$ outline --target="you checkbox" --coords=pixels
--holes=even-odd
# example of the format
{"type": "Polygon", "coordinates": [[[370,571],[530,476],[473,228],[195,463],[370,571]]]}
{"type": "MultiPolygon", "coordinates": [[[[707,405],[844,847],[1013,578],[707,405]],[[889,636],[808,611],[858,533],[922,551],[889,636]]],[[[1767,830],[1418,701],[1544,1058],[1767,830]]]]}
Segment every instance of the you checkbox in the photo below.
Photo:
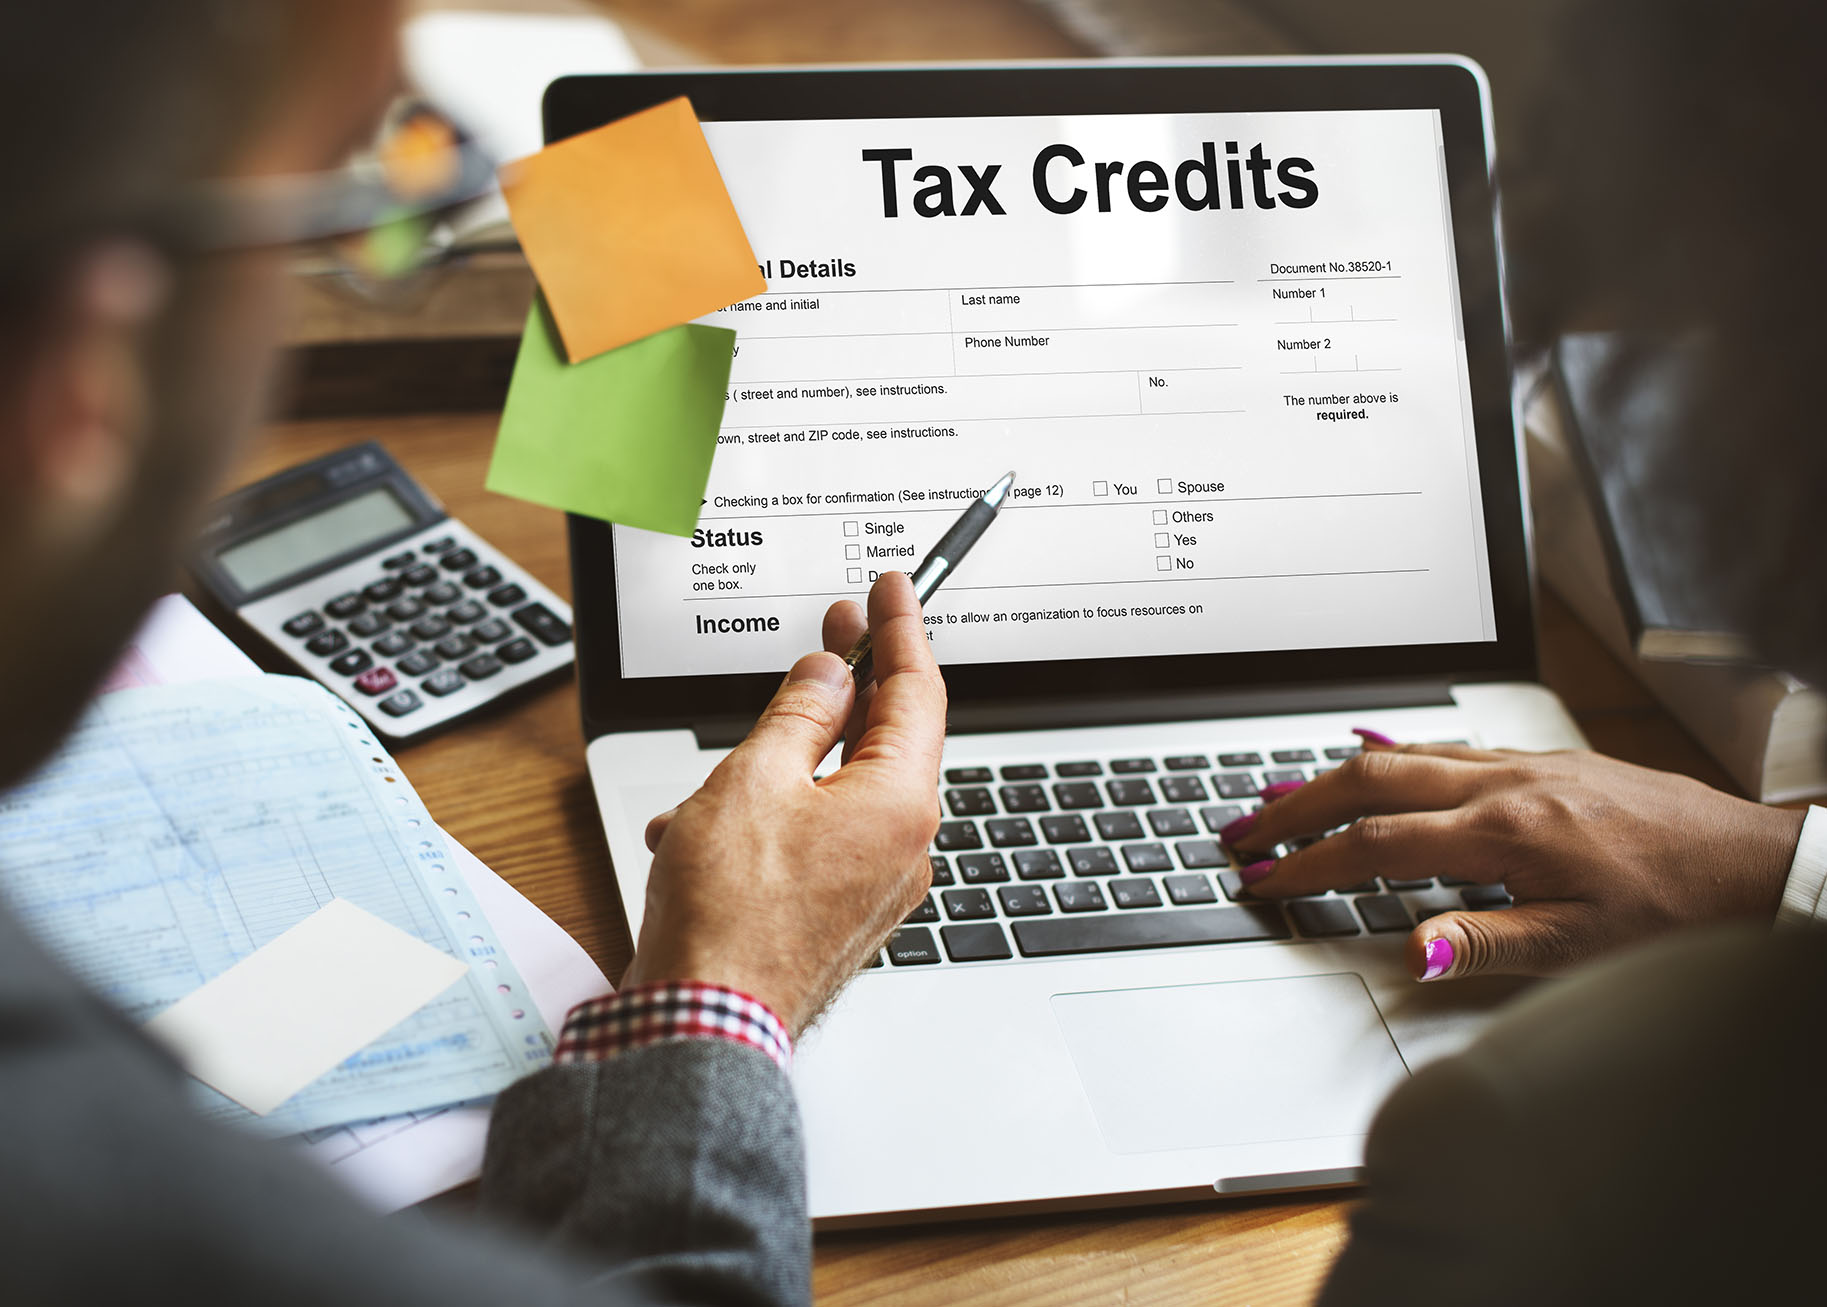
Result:
{"type": "Polygon", "coordinates": [[[1092,483],[1092,492],[1095,497],[1107,497],[1109,493],[1109,489],[1108,482],[1099,480],[1092,483]]]}

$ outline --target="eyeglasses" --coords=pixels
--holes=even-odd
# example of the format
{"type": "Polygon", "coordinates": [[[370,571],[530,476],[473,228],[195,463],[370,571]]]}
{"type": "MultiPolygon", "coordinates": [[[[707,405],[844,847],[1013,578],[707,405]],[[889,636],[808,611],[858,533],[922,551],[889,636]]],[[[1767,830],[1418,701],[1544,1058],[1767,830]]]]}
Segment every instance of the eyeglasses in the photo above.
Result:
{"type": "Polygon", "coordinates": [[[464,210],[495,191],[495,162],[449,117],[423,101],[408,98],[391,107],[374,144],[339,169],[321,173],[232,179],[208,183],[185,197],[169,224],[182,244],[202,252],[291,247],[320,251],[346,286],[370,298],[385,297],[388,287],[451,258],[451,221],[464,210]]]}

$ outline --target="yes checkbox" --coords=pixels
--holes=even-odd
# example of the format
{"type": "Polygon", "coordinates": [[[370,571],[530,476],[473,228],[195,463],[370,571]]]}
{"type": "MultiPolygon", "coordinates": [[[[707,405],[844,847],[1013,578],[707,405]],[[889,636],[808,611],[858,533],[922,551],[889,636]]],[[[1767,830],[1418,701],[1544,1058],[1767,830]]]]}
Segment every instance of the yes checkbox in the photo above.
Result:
{"type": "Polygon", "coordinates": [[[860,559],[860,546],[854,544],[845,546],[845,559],[854,560],[860,559]]]}
{"type": "Polygon", "coordinates": [[[1156,533],[1154,537],[1154,543],[1156,548],[1161,549],[1169,548],[1170,542],[1169,533],[1156,533]]]}
{"type": "Polygon", "coordinates": [[[1154,510],[1152,517],[1152,521],[1154,525],[1166,525],[1168,516],[1166,510],[1154,510]]]}
{"type": "Polygon", "coordinates": [[[843,535],[847,537],[855,537],[859,535],[859,523],[855,521],[847,521],[843,523],[843,535]]]}
{"type": "Polygon", "coordinates": [[[859,568],[849,568],[847,571],[847,582],[853,584],[858,584],[862,582],[863,578],[863,571],[859,568]]]}
{"type": "Polygon", "coordinates": [[[1169,478],[1159,478],[1157,481],[1157,492],[1163,494],[1168,494],[1173,492],[1173,481],[1169,478]]]}
{"type": "Polygon", "coordinates": [[[1095,497],[1107,497],[1109,493],[1108,481],[1094,481],[1092,485],[1092,492],[1095,497]]]}
{"type": "Polygon", "coordinates": [[[1157,571],[1164,572],[1172,570],[1172,560],[1170,556],[1163,555],[1157,557],[1156,564],[1157,571]]]}

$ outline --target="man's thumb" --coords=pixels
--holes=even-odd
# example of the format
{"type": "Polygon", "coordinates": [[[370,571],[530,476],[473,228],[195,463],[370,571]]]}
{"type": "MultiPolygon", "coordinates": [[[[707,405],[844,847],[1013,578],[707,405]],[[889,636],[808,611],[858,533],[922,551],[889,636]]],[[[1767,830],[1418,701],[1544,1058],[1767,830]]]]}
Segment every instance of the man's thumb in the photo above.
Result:
{"type": "Polygon", "coordinates": [[[828,652],[817,652],[801,657],[732,758],[776,773],[809,776],[820,760],[841,741],[854,699],[854,687],[849,669],[840,657],[828,652]]]}
{"type": "Polygon", "coordinates": [[[1411,934],[1405,955],[1409,973],[1419,980],[1457,979],[1482,973],[1536,975],[1555,973],[1588,957],[1597,948],[1590,907],[1580,903],[1548,901],[1524,903],[1509,909],[1479,912],[1457,911],[1430,917],[1411,934]]]}

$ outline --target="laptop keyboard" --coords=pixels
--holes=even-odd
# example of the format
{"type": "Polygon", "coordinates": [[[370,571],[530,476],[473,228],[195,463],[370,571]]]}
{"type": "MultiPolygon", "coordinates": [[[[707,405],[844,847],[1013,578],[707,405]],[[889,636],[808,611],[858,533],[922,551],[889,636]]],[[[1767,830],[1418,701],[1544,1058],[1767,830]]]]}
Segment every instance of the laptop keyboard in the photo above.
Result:
{"type": "Polygon", "coordinates": [[[1037,762],[946,769],[941,797],[944,816],[930,850],[932,889],[870,966],[898,968],[1273,940],[1326,939],[1408,931],[1420,919],[1453,908],[1496,910],[1511,904],[1504,889],[1452,878],[1368,881],[1334,893],[1275,902],[1253,898],[1217,835],[1225,826],[1259,807],[1260,791],[1279,782],[1309,780],[1359,752],[1356,745],[1319,745],[1312,748],[1037,762]]]}

